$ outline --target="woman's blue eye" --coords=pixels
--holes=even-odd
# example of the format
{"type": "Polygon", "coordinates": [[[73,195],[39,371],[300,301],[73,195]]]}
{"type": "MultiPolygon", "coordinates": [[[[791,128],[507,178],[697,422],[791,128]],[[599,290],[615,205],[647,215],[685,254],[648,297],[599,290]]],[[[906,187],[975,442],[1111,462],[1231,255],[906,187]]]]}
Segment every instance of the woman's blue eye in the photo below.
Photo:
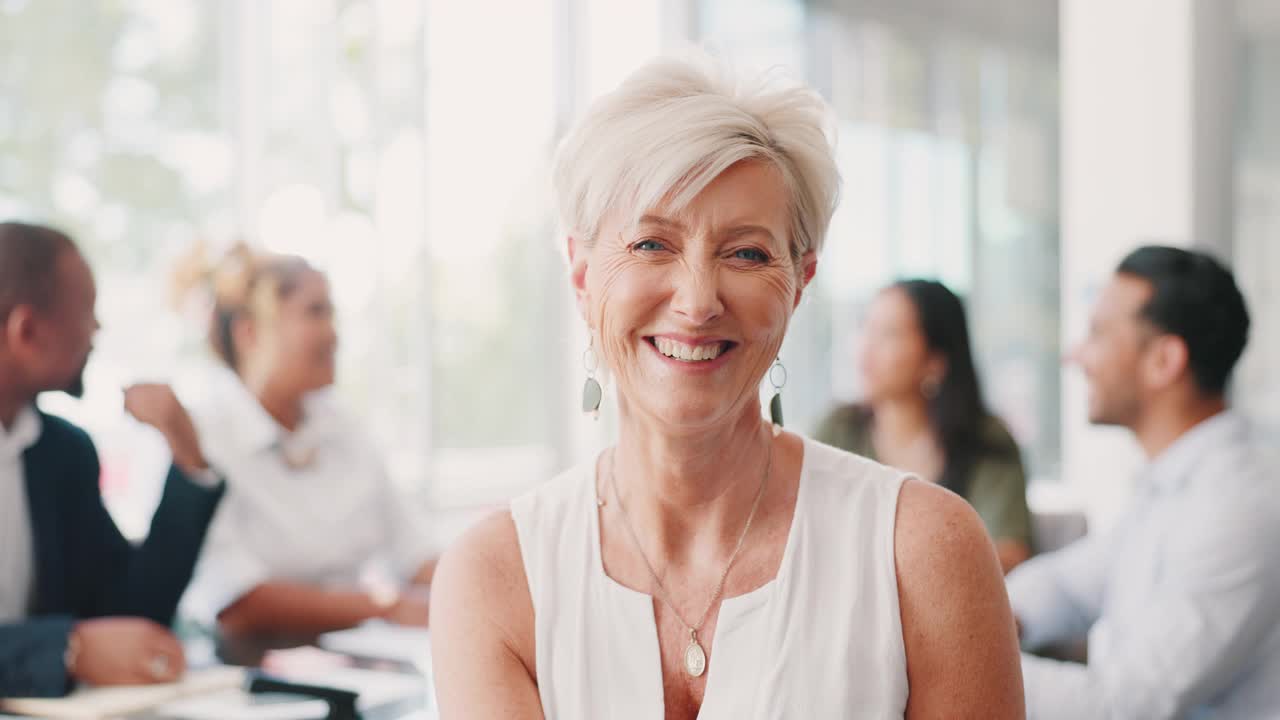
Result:
{"type": "Polygon", "coordinates": [[[734,256],[739,259],[762,263],[767,262],[769,258],[765,253],[758,249],[754,248],[743,248],[735,251],[734,256]]]}
{"type": "Polygon", "coordinates": [[[633,245],[633,249],[645,251],[655,251],[662,250],[663,248],[662,244],[656,240],[650,239],[642,240],[633,245]]]}

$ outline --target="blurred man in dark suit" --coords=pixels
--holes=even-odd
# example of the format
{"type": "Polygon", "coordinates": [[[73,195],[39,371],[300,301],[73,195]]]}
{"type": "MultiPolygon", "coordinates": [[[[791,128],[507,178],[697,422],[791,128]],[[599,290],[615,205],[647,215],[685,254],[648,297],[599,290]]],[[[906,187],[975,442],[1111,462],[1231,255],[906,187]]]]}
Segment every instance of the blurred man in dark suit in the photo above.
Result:
{"type": "Polygon", "coordinates": [[[121,535],[105,509],[99,491],[99,463],[93,443],[83,429],[37,409],[34,399],[44,391],[64,391],[77,397],[83,389],[82,375],[98,325],[94,310],[96,290],[91,271],[70,237],[49,227],[0,222],[0,697],[63,695],[78,681],[97,685],[136,684],[176,680],[184,668],[182,648],[167,627],[189,579],[208,524],[223,493],[223,482],[207,467],[189,418],[166,385],[142,385],[126,390],[125,407],[140,420],[157,428],[168,441],[174,459],[147,540],[136,548],[121,535]]]}

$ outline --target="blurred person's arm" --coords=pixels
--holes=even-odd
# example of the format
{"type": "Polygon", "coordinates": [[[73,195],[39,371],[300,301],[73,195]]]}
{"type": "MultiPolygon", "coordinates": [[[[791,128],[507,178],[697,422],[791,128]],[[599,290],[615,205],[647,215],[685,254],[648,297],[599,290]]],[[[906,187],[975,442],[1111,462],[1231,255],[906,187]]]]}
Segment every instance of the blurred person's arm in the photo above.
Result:
{"type": "Polygon", "coordinates": [[[428,617],[428,607],[425,601],[409,593],[380,599],[367,592],[323,589],[300,583],[281,581],[270,581],[257,585],[217,614],[220,630],[231,635],[278,634],[293,636],[309,636],[352,627],[371,619],[385,619],[398,624],[426,626],[428,617]]]}
{"type": "MultiPolygon", "coordinates": [[[[124,405],[127,412],[137,420],[156,429],[166,441],[173,459],[173,465],[189,478],[205,477],[211,471],[201,449],[199,438],[192,419],[169,385],[152,383],[133,385],[125,390],[124,405]]],[[[220,478],[203,484],[207,486],[220,484],[220,478]]]]}
{"type": "Polygon", "coordinates": [[[967,498],[977,511],[993,540],[1004,574],[1031,557],[1031,516],[1026,497],[1026,477],[1021,461],[1016,455],[1008,457],[986,458],[975,464],[967,498]]]}
{"type": "Polygon", "coordinates": [[[411,580],[411,584],[421,586],[428,586],[432,583],[439,561],[439,557],[433,557],[423,562],[411,580]]]}
{"type": "Polygon", "coordinates": [[[55,697],[65,695],[72,685],[66,669],[65,658],[68,640],[74,621],[69,617],[57,616],[30,619],[23,622],[0,625],[0,697],[55,697]]]}
{"type": "MultiPolygon", "coordinates": [[[[1089,658],[1087,666],[1024,656],[1023,665],[1029,717],[1053,720],[1073,718],[1149,718],[1180,717],[1216,697],[1251,669],[1248,664],[1280,619],[1280,569],[1268,549],[1280,546],[1280,530],[1275,523],[1275,499],[1265,498],[1266,484],[1258,481],[1254,498],[1234,496],[1215,486],[1196,504],[1197,516],[1179,525],[1170,537],[1172,562],[1166,563],[1155,600],[1147,608],[1120,621],[1104,616],[1089,634],[1089,658]]],[[[1261,717],[1275,708],[1255,708],[1261,717]]]]}
{"type": "Polygon", "coordinates": [[[79,610],[82,617],[121,615],[144,617],[165,626],[170,624],[191,576],[210,522],[224,492],[223,482],[196,480],[197,474],[207,474],[208,467],[202,457],[187,415],[166,386],[139,386],[126,391],[126,408],[139,419],[157,427],[170,443],[175,459],[166,477],[163,493],[145,541],[136,548],[122,536],[103,504],[97,485],[100,470],[96,451],[86,435],[80,446],[79,464],[83,469],[85,501],[77,504],[78,511],[69,555],[88,577],[97,577],[96,588],[84,588],[83,596],[87,601],[79,610]]]}
{"type": "MultiPolygon", "coordinates": [[[[30,485],[29,508],[38,528],[52,529],[53,535],[37,558],[39,576],[62,579],[44,592],[53,593],[42,601],[37,594],[37,617],[0,627],[0,695],[58,696],[67,692],[73,678],[67,667],[68,648],[75,645],[86,658],[85,679],[100,684],[136,681],[138,665],[153,658],[140,656],[151,649],[171,649],[172,635],[162,627],[170,622],[222,489],[202,489],[171,472],[147,542],[137,549],[122,536],[105,507],[99,489],[100,465],[94,444],[83,430],[60,418],[45,415],[41,439],[30,448],[26,457],[28,472],[40,473],[39,481],[30,485]],[[78,642],[70,641],[79,626],[88,628],[78,642]]],[[[167,667],[181,670],[180,652],[167,667]]]]}
{"type": "Polygon", "coordinates": [[[221,631],[233,635],[278,634],[304,636],[355,626],[368,619],[383,618],[403,624],[425,625],[427,608],[424,600],[408,593],[401,597],[376,598],[371,594],[354,589],[343,590],[327,589],[273,577],[273,568],[257,554],[246,536],[251,519],[239,497],[233,496],[219,511],[191,586],[183,602],[184,613],[199,621],[218,626],[221,631]]]}
{"type": "Polygon", "coordinates": [[[1007,577],[1007,588],[1012,609],[1019,624],[1022,648],[1033,650],[1055,643],[1083,638],[1098,618],[1107,576],[1112,536],[1093,533],[1060,550],[1031,558],[1014,569],[1007,577]]]}
{"type": "Polygon", "coordinates": [[[433,586],[432,601],[433,626],[431,637],[434,678],[441,720],[461,718],[532,720],[544,718],[535,670],[533,604],[519,546],[515,523],[509,510],[489,517],[471,529],[443,555],[433,586]]]}
{"type": "Polygon", "coordinates": [[[208,488],[197,484],[174,466],[168,473],[161,501],[154,514],[148,535],[140,546],[135,547],[122,537],[105,512],[93,513],[82,527],[91,530],[81,536],[83,557],[95,557],[107,582],[96,606],[87,609],[86,616],[124,615],[144,617],[166,626],[171,624],[180,600],[192,576],[208,526],[223,492],[222,486],[208,488]],[[127,567],[127,571],[117,575],[107,569],[127,567]]]}
{"type": "Polygon", "coordinates": [[[63,543],[57,556],[67,567],[42,567],[40,571],[65,577],[69,608],[77,617],[140,616],[168,626],[190,577],[211,518],[222,494],[222,487],[205,488],[191,481],[178,468],[171,468],[146,541],[136,548],[120,533],[104,505],[99,488],[100,465],[95,447],[85,431],[61,419],[46,416],[44,436],[29,452],[29,465],[49,474],[48,482],[36,482],[30,499],[32,516],[53,517],[63,543]]]}
{"type": "Polygon", "coordinates": [[[972,508],[959,497],[936,486],[912,479],[902,485],[896,515],[894,550],[908,681],[910,688],[905,718],[967,718],[1018,719],[1026,716],[1015,626],[1006,597],[1001,573],[985,528],[972,508]]]}
{"type": "Polygon", "coordinates": [[[77,680],[97,686],[149,684],[174,681],[186,669],[183,651],[175,636],[162,626],[141,618],[112,617],[77,621],[67,616],[48,616],[0,626],[0,697],[58,697],[66,694],[77,680]]]}
{"type": "Polygon", "coordinates": [[[1032,516],[1027,501],[1027,479],[1021,448],[1004,423],[995,416],[988,416],[982,434],[983,451],[974,465],[967,498],[978,512],[994,542],[1003,570],[1006,574],[1032,556],[1033,544],[1032,516]]]}

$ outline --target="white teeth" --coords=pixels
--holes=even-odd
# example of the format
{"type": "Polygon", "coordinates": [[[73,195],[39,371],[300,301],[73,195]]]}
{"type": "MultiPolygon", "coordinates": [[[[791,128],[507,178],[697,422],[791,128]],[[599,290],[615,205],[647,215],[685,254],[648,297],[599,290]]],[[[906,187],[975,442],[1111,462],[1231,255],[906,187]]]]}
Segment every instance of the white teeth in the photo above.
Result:
{"type": "Polygon", "coordinates": [[[724,343],[715,343],[704,345],[692,346],[662,337],[655,337],[654,342],[658,350],[666,356],[685,361],[711,361],[720,355],[724,347],[724,343]]]}

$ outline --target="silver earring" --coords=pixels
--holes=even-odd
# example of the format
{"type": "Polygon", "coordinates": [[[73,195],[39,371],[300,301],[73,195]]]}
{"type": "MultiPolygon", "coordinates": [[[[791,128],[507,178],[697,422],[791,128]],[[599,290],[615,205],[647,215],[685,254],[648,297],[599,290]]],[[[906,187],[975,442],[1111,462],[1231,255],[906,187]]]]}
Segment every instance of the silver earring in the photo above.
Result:
{"type": "Polygon", "coordinates": [[[583,387],[582,400],[582,412],[591,416],[592,420],[598,420],[599,410],[603,395],[601,386],[594,376],[599,366],[599,359],[594,349],[594,332],[590,337],[588,346],[583,354],[583,363],[586,374],[586,379],[583,387]]]}
{"type": "Polygon", "coordinates": [[[770,403],[770,417],[773,424],[780,427],[783,425],[783,417],[781,397],[781,392],[788,379],[786,368],[777,357],[768,374],[768,378],[775,391],[770,403]]]}

